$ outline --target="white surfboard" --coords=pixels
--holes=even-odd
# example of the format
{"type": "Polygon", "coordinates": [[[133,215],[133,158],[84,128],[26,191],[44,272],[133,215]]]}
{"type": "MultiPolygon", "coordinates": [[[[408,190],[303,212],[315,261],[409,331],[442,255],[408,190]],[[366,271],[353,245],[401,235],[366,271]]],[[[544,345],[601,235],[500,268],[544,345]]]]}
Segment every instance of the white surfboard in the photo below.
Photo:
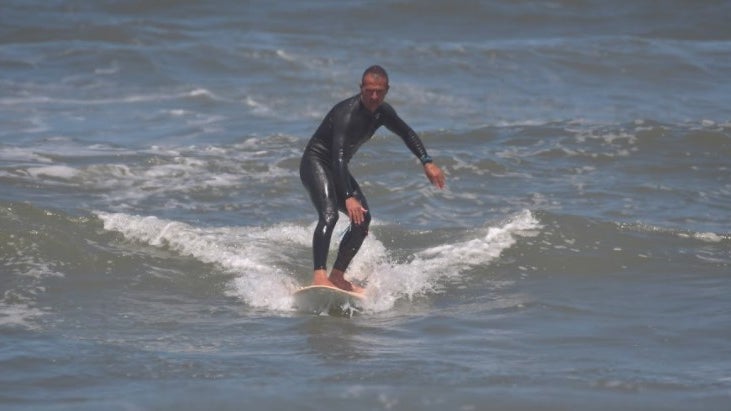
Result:
{"type": "Polygon", "coordinates": [[[350,317],[357,313],[362,311],[365,301],[365,296],[360,293],[346,291],[335,287],[320,285],[313,285],[298,289],[293,295],[294,302],[294,306],[298,311],[316,314],[326,313],[336,316],[345,316],[350,317]]]}

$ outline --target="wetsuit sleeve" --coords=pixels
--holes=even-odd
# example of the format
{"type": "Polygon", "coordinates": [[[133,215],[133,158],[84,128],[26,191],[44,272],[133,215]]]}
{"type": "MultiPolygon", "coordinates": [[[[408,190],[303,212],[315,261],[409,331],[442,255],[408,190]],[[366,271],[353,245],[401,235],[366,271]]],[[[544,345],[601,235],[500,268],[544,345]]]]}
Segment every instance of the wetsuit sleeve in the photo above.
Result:
{"type": "Polygon", "coordinates": [[[345,194],[346,198],[351,197],[354,190],[350,182],[350,177],[346,155],[347,133],[347,126],[350,121],[351,112],[343,109],[344,113],[338,113],[334,116],[332,144],[331,154],[332,168],[334,172],[334,182],[338,191],[345,194]]]}
{"type": "Polygon", "coordinates": [[[384,117],[384,125],[391,131],[396,134],[401,138],[412,153],[423,162],[424,160],[429,158],[425,147],[416,132],[401,119],[392,107],[385,102],[382,106],[384,117]]]}

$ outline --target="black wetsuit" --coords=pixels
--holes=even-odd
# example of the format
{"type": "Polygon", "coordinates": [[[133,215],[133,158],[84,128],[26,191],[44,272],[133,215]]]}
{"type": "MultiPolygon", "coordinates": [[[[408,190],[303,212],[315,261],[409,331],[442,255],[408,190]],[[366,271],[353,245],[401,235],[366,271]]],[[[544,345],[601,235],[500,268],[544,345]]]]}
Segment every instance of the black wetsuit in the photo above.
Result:
{"type": "MultiPolygon", "coordinates": [[[[367,201],[358,184],[348,171],[348,163],[359,147],[371,137],[379,127],[384,126],[401,137],[411,152],[424,162],[430,161],[425,148],[417,134],[401,119],[390,105],[384,102],[373,114],[361,103],[360,95],[356,95],[335,105],[326,116],[306,146],[300,165],[300,177],[318,213],[319,220],[313,236],[313,256],[315,269],[327,269],[327,257],[332,234],[338,218],[338,209],[346,213],[345,200],[350,197],[356,197],[365,209],[370,210],[367,201]]],[[[365,213],[363,223],[357,225],[352,223],[341,242],[334,268],[345,271],[366,237],[371,218],[370,211],[365,213]]]]}

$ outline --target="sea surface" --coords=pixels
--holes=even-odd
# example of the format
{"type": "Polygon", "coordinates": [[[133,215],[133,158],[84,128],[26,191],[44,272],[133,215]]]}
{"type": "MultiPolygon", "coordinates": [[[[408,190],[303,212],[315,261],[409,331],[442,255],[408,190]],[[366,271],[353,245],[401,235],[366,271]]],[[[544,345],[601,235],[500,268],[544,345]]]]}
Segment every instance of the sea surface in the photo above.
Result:
{"type": "MultiPolygon", "coordinates": [[[[718,0],[388,1],[3,0],[0,4],[0,410],[75,410],[729,410],[731,395],[731,2],[718,0]],[[317,217],[298,178],[299,155],[331,105],[357,93],[362,71],[371,64],[382,64],[391,74],[389,101],[422,138],[431,155],[447,174],[446,190],[431,188],[418,162],[399,139],[383,128],[357,153],[350,167],[367,195],[374,221],[368,238],[347,276],[367,286],[367,308],[351,318],[299,313],[292,308],[291,292],[311,281],[311,237],[317,217]]],[[[347,222],[342,217],[332,243],[331,261],[347,222]]]]}

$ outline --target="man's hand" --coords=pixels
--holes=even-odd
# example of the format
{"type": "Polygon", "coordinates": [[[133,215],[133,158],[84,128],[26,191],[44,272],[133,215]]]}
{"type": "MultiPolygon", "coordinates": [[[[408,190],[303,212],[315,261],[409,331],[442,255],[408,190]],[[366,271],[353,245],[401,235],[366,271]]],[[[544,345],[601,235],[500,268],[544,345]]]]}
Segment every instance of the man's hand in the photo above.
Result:
{"type": "Polygon", "coordinates": [[[364,221],[364,215],[368,210],[362,207],[362,205],[358,199],[354,197],[348,197],[345,202],[346,207],[350,220],[356,225],[361,225],[364,221]]]}
{"type": "Polygon", "coordinates": [[[427,177],[432,184],[442,190],[445,186],[445,177],[443,173],[440,168],[433,163],[428,163],[424,165],[424,170],[427,177]]]}

